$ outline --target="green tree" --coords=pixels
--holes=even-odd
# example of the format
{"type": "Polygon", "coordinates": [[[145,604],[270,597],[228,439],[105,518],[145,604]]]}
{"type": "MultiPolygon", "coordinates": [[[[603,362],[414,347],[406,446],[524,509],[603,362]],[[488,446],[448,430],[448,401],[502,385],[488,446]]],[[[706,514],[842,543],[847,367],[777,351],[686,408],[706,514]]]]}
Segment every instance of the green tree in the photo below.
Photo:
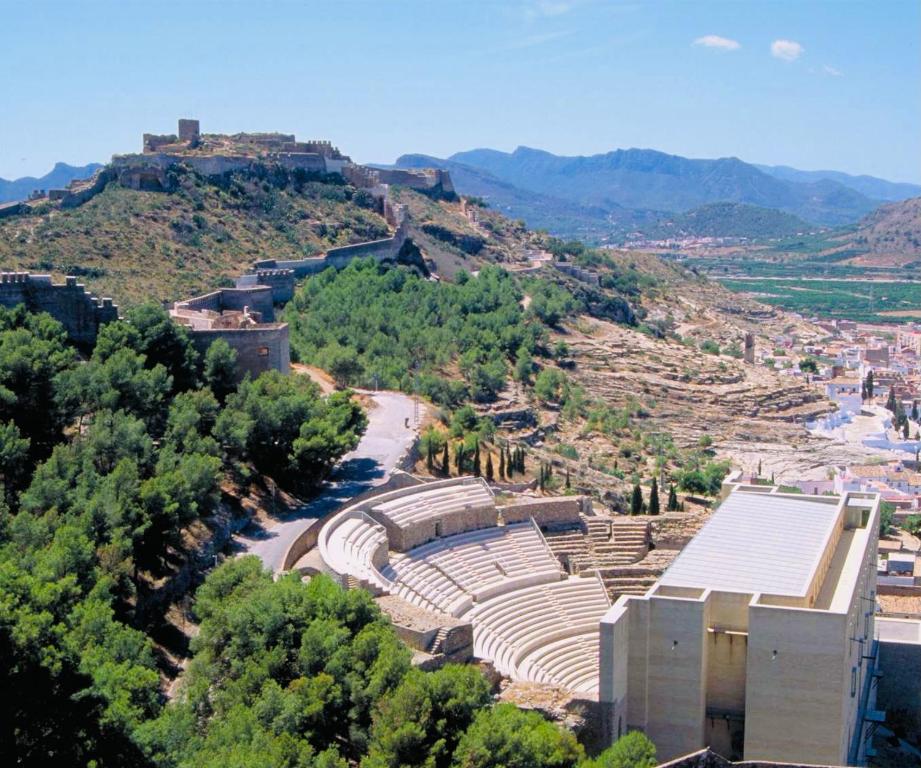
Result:
{"type": "Polygon", "coordinates": [[[236,390],[237,374],[237,352],[223,339],[219,338],[212,342],[205,353],[203,375],[204,380],[220,403],[224,403],[228,395],[236,390]]]}
{"type": "Polygon", "coordinates": [[[584,755],[582,748],[571,733],[547,721],[538,713],[531,711],[523,711],[508,703],[501,703],[491,708],[481,710],[459,742],[451,764],[455,768],[575,768],[584,755]]]}
{"type": "Polygon", "coordinates": [[[446,476],[450,476],[450,471],[449,450],[447,440],[444,445],[441,460],[441,469],[442,473],[446,476]]]}
{"type": "Polygon", "coordinates": [[[475,477],[480,477],[482,473],[481,461],[480,456],[480,446],[478,440],[475,445],[474,451],[473,466],[473,473],[475,477]]]}
{"type": "Polygon", "coordinates": [[[622,736],[612,745],[606,749],[596,758],[583,762],[579,768],[653,768],[657,765],[655,745],[644,734],[638,731],[632,731],[622,736]]]}
{"type": "Polygon", "coordinates": [[[648,515],[659,515],[660,509],[657,478],[653,476],[651,485],[649,502],[648,507],[648,515]]]}
{"type": "Polygon", "coordinates": [[[634,485],[632,492],[630,506],[630,515],[638,515],[643,513],[644,509],[644,505],[642,493],[639,483],[634,485]]]}
{"type": "Polygon", "coordinates": [[[491,702],[489,686],[480,671],[472,666],[448,665],[437,671],[429,674],[412,670],[392,693],[379,701],[374,714],[368,753],[361,763],[362,768],[407,768],[414,766],[433,768],[449,765],[455,748],[477,713],[491,702]]]}
{"type": "Polygon", "coordinates": [[[499,479],[506,479],[506,471],[505,448],[500,445],[499,448],[499,479]]]}
{"type": "Polygon", "coordinates": [[[534,392],[536,397],[541,401],[545,403],[553,402],[558,403],[562,401],[567,381],[566,376],[559,369],[553,368],[544,368],[536,377],[534,385],[534,392]]]}
{"type": "Polygon", "coordinates": [[[485,470],[485,474],[486,478],[489,482],[493,482],[495,478],[494,473],[494,467],[492,459],[492,455],[490,451],[487,455],[485,470]]]}

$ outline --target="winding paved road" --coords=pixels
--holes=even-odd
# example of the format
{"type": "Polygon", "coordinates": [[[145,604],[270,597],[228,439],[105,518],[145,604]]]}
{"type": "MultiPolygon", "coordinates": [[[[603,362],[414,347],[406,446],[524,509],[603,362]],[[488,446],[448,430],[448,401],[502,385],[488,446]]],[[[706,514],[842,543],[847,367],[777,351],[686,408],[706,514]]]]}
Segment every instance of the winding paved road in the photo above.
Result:
{"type": "Polygon", "coordinates": [[[266,566],[276,573],[282,568],[285,554],[293,541],[320,517],[358,494],[387,481],[400,460],[409,449],[416,437],[418,426],[414,424],[414,406],[412,398],[397,392],[367,393],[376,405],[368,411],[368,427],[357,448],[344,457],[319,495],[282,520],[265,528],[252,524],[234,538],[242,554],[257,554],[266,566]]]}

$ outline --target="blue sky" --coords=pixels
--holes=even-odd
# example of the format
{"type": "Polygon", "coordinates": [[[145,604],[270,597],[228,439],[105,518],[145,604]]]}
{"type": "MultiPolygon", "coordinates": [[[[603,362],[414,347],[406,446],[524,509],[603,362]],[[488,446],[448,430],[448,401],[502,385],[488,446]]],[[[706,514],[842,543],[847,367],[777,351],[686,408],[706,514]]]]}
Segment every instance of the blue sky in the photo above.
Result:
{"type": "Polygon", "coordinates": [[[306,138],[329,138],[359,162],[390,162],[406,151],[440,155],[482,146],[510,150],[521,144],[564,154],[588,154],[629,147],[647,147],[693,157],[735,156],[754,162],[872,174],[895,180],[921,181],[921,1],[860,2],[845,0],[653,0],[647,3],[611,0],[395,0],[312,2],[29,1],[3,4],[0,44],[0,177],[43,174],[58,160],[76,163],[107,160],[115,152],[139,151],[142,132],[174,132],[177,116],[198,117],[204,131],[280,130],[306,138]]]}

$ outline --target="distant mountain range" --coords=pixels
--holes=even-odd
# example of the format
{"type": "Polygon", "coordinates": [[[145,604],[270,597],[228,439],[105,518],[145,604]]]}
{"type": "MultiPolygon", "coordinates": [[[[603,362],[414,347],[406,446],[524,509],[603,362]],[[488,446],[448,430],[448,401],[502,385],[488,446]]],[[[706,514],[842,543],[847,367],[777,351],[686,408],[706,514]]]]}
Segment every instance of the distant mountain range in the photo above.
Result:
{"type": "Polygon", "coordinates": [[[921,185],[890,181],[867,175],[852,175],[841,172],[825,170],[813,171],[805,171],[786,166],[754,165],[760,170],[779,179],[796,182],[815,182],[823,180],[835,181],[872,199],[884,201],[900,201],[921,195],[921,185]]]}
{"type": "MultiPolygon", "coordinates": [[[[481,196],[503,212],[526,220],[530,226],[545,228],[560,235],[604,239],[631,230],[657,229],[662,221],[714,203],[737,203],[742,205],[720,210],[721,215],[739,218],[738,225],[719,221],[711,209],[695,221],[710,221],[721,230],[744,231],[745,221],[756,223],[758,231],[751,236],[783,236],[795,221],[756,213],[752,207],[784,212],[800,219],[805,227],[849,225],[877,208],[884,200],[901,199],[918,193],[919,188],[868,177],[857,177],[835,172],[809,172],[781,167],[760,168],[735,158],[691,159],[651,150],[636,149],[618,150],[599,155],[568,157],[522,146],[510,153],[489,149],[477,149],[455,154],[446,159],[407,154],[396,160],[399,167],[433,165],[449,169],[460,193],[481,196]]],[[[716,231],[698,233],[719,236],[716,231]]]]}
{"type": "Polygon", "coordinates": [[[24,200],[34,191],[40,189],[54,189],[66,187],[72,180],[89,178],[97,169],[101,168],[102,164],[94,163],[83,166],[73,166],[59,161],[49,173],[41,177],[24,177],[13,180],[0,179],[0,202],[24,200]]]}

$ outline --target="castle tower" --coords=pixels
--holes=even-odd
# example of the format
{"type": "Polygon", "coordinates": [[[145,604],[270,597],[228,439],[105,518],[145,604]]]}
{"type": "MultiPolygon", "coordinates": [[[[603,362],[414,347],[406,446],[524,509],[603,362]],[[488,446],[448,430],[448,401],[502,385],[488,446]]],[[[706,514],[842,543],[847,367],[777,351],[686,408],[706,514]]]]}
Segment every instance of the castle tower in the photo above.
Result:
{"type": "Polygon", "coordinates": [[[193,146],[197,144],[200,138],[200,130],[199,121],[195,119],[178,119],[178,133],[179,141],[187,143],[193,146]]]}
{"type": "Polygon", "coordinates": [[[746,332],[744,340],[744,346],[743,357],[745,363],[754,364],[755,342],[754,334],[750,332],[746,332]]]}

